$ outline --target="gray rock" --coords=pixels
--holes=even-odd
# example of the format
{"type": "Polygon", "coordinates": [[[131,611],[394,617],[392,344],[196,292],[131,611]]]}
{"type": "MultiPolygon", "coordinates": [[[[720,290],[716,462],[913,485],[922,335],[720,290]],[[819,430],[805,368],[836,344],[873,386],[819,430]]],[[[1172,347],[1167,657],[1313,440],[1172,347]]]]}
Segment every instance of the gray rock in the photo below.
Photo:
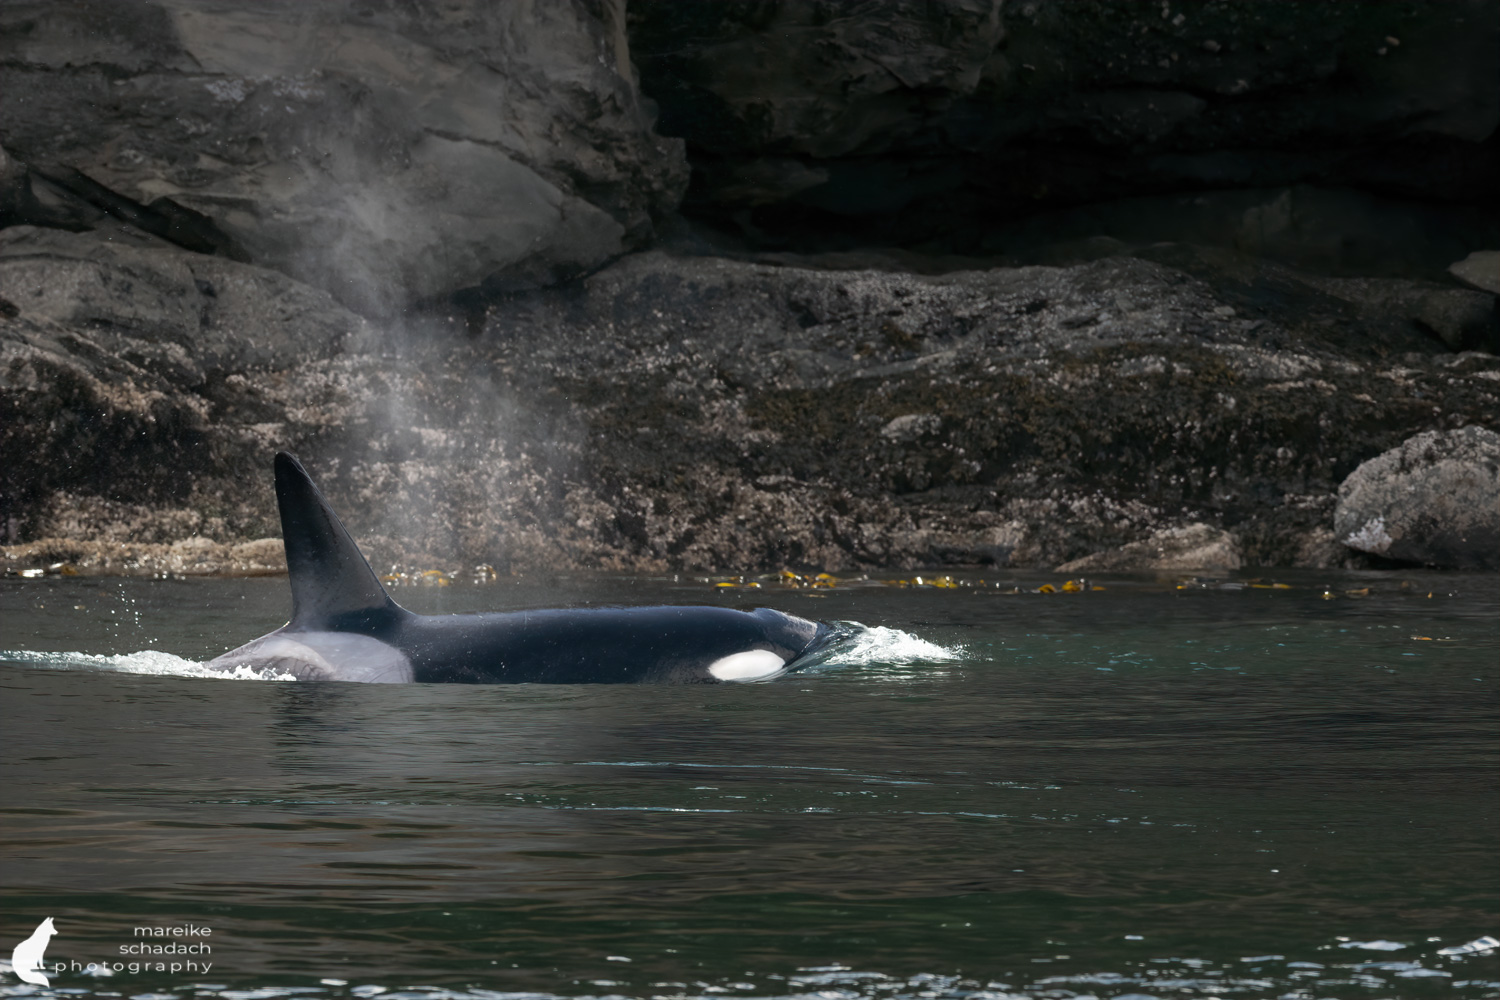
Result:
{"type": "Polygon", "coordinates": [[[1457,569],[1500,569],[1500,435],[1485,427],[1469,426],[1455,431],[1426,431],[1360,465],[1340,486],[1334,530],[1344,544],[1359,551],[1389,559],[1457,569]]]}
{"type": "Polygon", "coordinates": [[[1476,250],[1463,259],[1450,265],[1449,271],[1460,279],[1477,288],[1493,293],[1500,294],[1500,251],[1492,250],[1476,250]]]}
{"type": "Polygon", "coordinates": [[[1494,214],[1471,206],[1388,198],[1357,191],[1300,184],[1284,187],[1179,192],[1093,202],[1081,207],[1031,214],[1020,220],[996,220],[980,244],[984,251],[1017,261],[1068,264],[1166,243],[1222,247],[1246,255],[1328,274],[1388,278],[1421,276],[1437,287],[1453,287],[1445,272],[1453,258],[1499,234],[1494,214]]]}
{"type": "Polygon", "coordinates": [[[892,419],[880,431],[882,437],[892,441],[903,442],[916,441],[924,435],[935,435],[941,430],[942,419],[934,414],[906,414],[892,419]]]}
{"type": "Polygon", "coordinates": [[[1432,283],[1397,279],[1324,279],[1313,282],[1316,286],[1354,305],[1372,326],[1401,319],[1428,333],[1453,351],[1482,350],[1492,353],[1500,352],[1500,308],[1495,295],[1484,291],[1439,286],[1432,283]]]}
{"type": "Polygon", "coordinates": [[[633,88],[622,2],[572,0],[538,5],[465,2],[419,7],[354,4],[262,8],[204,0],[119,4],[105,1],[63,5],[19,1],[0,6],[0,138],[11,157],[38,168],[77,168],[86,178],[142,206],[202,213],[258,262],[330,291],[346,303],[378,312],[487,280],[523,286],[586,270],[650,238],[653,215],[675,206],[687,177],[680,141],[659,139],[633,88]]]}
{"type": "Polygon", "coordinates": [[[1058,573],[1108,572],[1142,570],[1183,571],[1201,570],[1225,572],[1240,569],[1243,561],[1237,543],[1230,533],[1208,524],[1194,523],[1160,530],[1146,538],[1110,551],[1095,553],[1056,567],[1058,573]]]}
{"type": "Polygon", "coordinates": [[[228,547],[277,532],[266,462],[278,447],[299,452],[381,568],[391,565],[726,570],[992,565],[1047,568],[1104,552],[1093,564],[1124,568],[1324,564],[1353,556],[1327,544],[1338,484],[1361,459],[1451,420],[1490,425],[1500,411],[1500,359],[1477,352],[1453,355],[1408,323],[1377,330],[1368,315],[1289,269],[1244,271],[1238,258],[1109,258],[1069,267],[996,268],[931,275],[648,253],[630,255],[567,287],[517,294],[492,307],[480,329],[413,317],[411,330],[373,330],[323,294],[270,271],[124,234],[58,234],[12,227],[0,240],[0,296],[18,303],[0,318],[0,523],[22,560],[61,550],[40,541],[173,544],[194,535],[228,547]]]}
{"type": "Polygon", "coordinates": [[[257,465],[285,420],[316,421],[327,400],[312,392],[296,413],[263,402],[262,392],[302,364],[325,363],[339,352],[371,339],[368,324],[324,293],[278,273],[217,257],[190,253],[127,228],[74,233],[17,226],[0,231],[0,462],[0,537],[15,541],[47,534],[102,540],[118,532],[138,541],[174,541],[211,525],[230,542],[275,530],[261,515],[237,516],[240,498],[263,497],[257,465]]]}
{"type": "Polygon", "coordinates": [[[81,233],[17,226],[0,230],[0,288],[21,319],[55,328],[81,330],[103,351],[151,369],[169,368],[174,382],[192,388],[213,377],[334,356],[350,337],[366,333],[366,321],[336,304],[328,295],[276,272],[211,256],[192,254],[123,226],[81,233]]]}

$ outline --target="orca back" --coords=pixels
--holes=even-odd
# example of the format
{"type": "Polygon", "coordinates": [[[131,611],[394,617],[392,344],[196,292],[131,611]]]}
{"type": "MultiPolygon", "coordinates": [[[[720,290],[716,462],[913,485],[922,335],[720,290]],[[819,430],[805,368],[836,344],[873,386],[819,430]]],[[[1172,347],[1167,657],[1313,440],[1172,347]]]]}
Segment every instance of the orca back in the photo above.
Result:
{"type": "Polygon", "coordinates": [[[322,493],[296,458],[282,451],[275,456],[275,485],[293,601],[293,614],[288,631],[370,631],[391,624],[407,614],[390,597],[322,493]]]}
{"type": "Polygon", "coordinates": [[[393,602],[328,502],[293,455],[282,452],[275,457],[276,489],[293,600],[293,617],[288,625],[217,657],[206,666],[215,671],[266,670],[307,680],[346,680],[370,682],[525,683],[601,683],[754,681],[772,678],[841,634],[836,628],[766,608],[747,612],[732,608],[671,606],[527,610],[486,614],[429,616],[412,614],[393,602]]]}

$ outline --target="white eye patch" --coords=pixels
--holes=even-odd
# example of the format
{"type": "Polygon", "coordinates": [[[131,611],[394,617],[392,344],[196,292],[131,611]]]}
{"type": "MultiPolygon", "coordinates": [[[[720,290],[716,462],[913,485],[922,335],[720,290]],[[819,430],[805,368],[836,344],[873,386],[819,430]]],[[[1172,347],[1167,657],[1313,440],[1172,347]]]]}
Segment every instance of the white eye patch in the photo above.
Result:
{"type": "Polygon", "coordinates": [[[709,674],[719,681],[752,681],[764,679],[780,672],[785,667],[785,659],[770,650],[749,650],[720,658],[707,667],[709,674]]]}

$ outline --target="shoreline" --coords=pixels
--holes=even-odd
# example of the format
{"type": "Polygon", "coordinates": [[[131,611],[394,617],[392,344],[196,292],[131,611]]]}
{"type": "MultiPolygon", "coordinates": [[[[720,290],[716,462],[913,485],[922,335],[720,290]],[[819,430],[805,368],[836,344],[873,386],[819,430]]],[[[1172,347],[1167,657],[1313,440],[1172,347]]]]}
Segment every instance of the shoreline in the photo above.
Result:
{"type": "MultiPolygon", "coordinates": [[[[1302,576],[1316,573],[1365,574],[1384,580],[1413,574],[1486,575],[1486,571],[1393,563],[1366,558],[1319,566],[1156,566],[1146,562],[1117,562],[1099,570],[1075,565],[998,566],[975,563],[851,569],[831,574],[817,568],[686,570],[660,566],[517,568],[500,575],[489,564],[471,565],[459,559],[382,561],[381,579],[389,588],[404,590],[438,586],[489,586],[501,581],[552,576],[680,576],[715,586],[740,590],[815,589],[838,586],[914,586],[940,589],[973,586],[975,578],[1032,576],[1070,580],[1154,577],[1159,580],[1220,580],[1243,581],[1302,576]]],[[[240,579],[287,576],[280,538],[224,543],[194,536],[171,544],[51,539],[0,547],[0,579],[52,579],[72,577],[102,579],[240,579]]]]}

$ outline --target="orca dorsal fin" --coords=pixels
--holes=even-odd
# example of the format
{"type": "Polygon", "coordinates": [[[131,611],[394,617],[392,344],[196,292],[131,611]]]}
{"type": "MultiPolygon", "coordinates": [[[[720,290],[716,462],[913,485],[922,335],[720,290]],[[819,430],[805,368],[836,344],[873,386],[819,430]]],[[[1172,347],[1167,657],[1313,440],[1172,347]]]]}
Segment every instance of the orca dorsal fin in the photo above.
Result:
{"type": "Polygon", "coordinates": [[[290,626],[294,630],[319,630],[378,625],[385,619],[403,611],[393,602],[341,522],[299,461],[287,452],[279,452],[275,458],[275,484],[293,600],[293,614],[290,626]]]}

